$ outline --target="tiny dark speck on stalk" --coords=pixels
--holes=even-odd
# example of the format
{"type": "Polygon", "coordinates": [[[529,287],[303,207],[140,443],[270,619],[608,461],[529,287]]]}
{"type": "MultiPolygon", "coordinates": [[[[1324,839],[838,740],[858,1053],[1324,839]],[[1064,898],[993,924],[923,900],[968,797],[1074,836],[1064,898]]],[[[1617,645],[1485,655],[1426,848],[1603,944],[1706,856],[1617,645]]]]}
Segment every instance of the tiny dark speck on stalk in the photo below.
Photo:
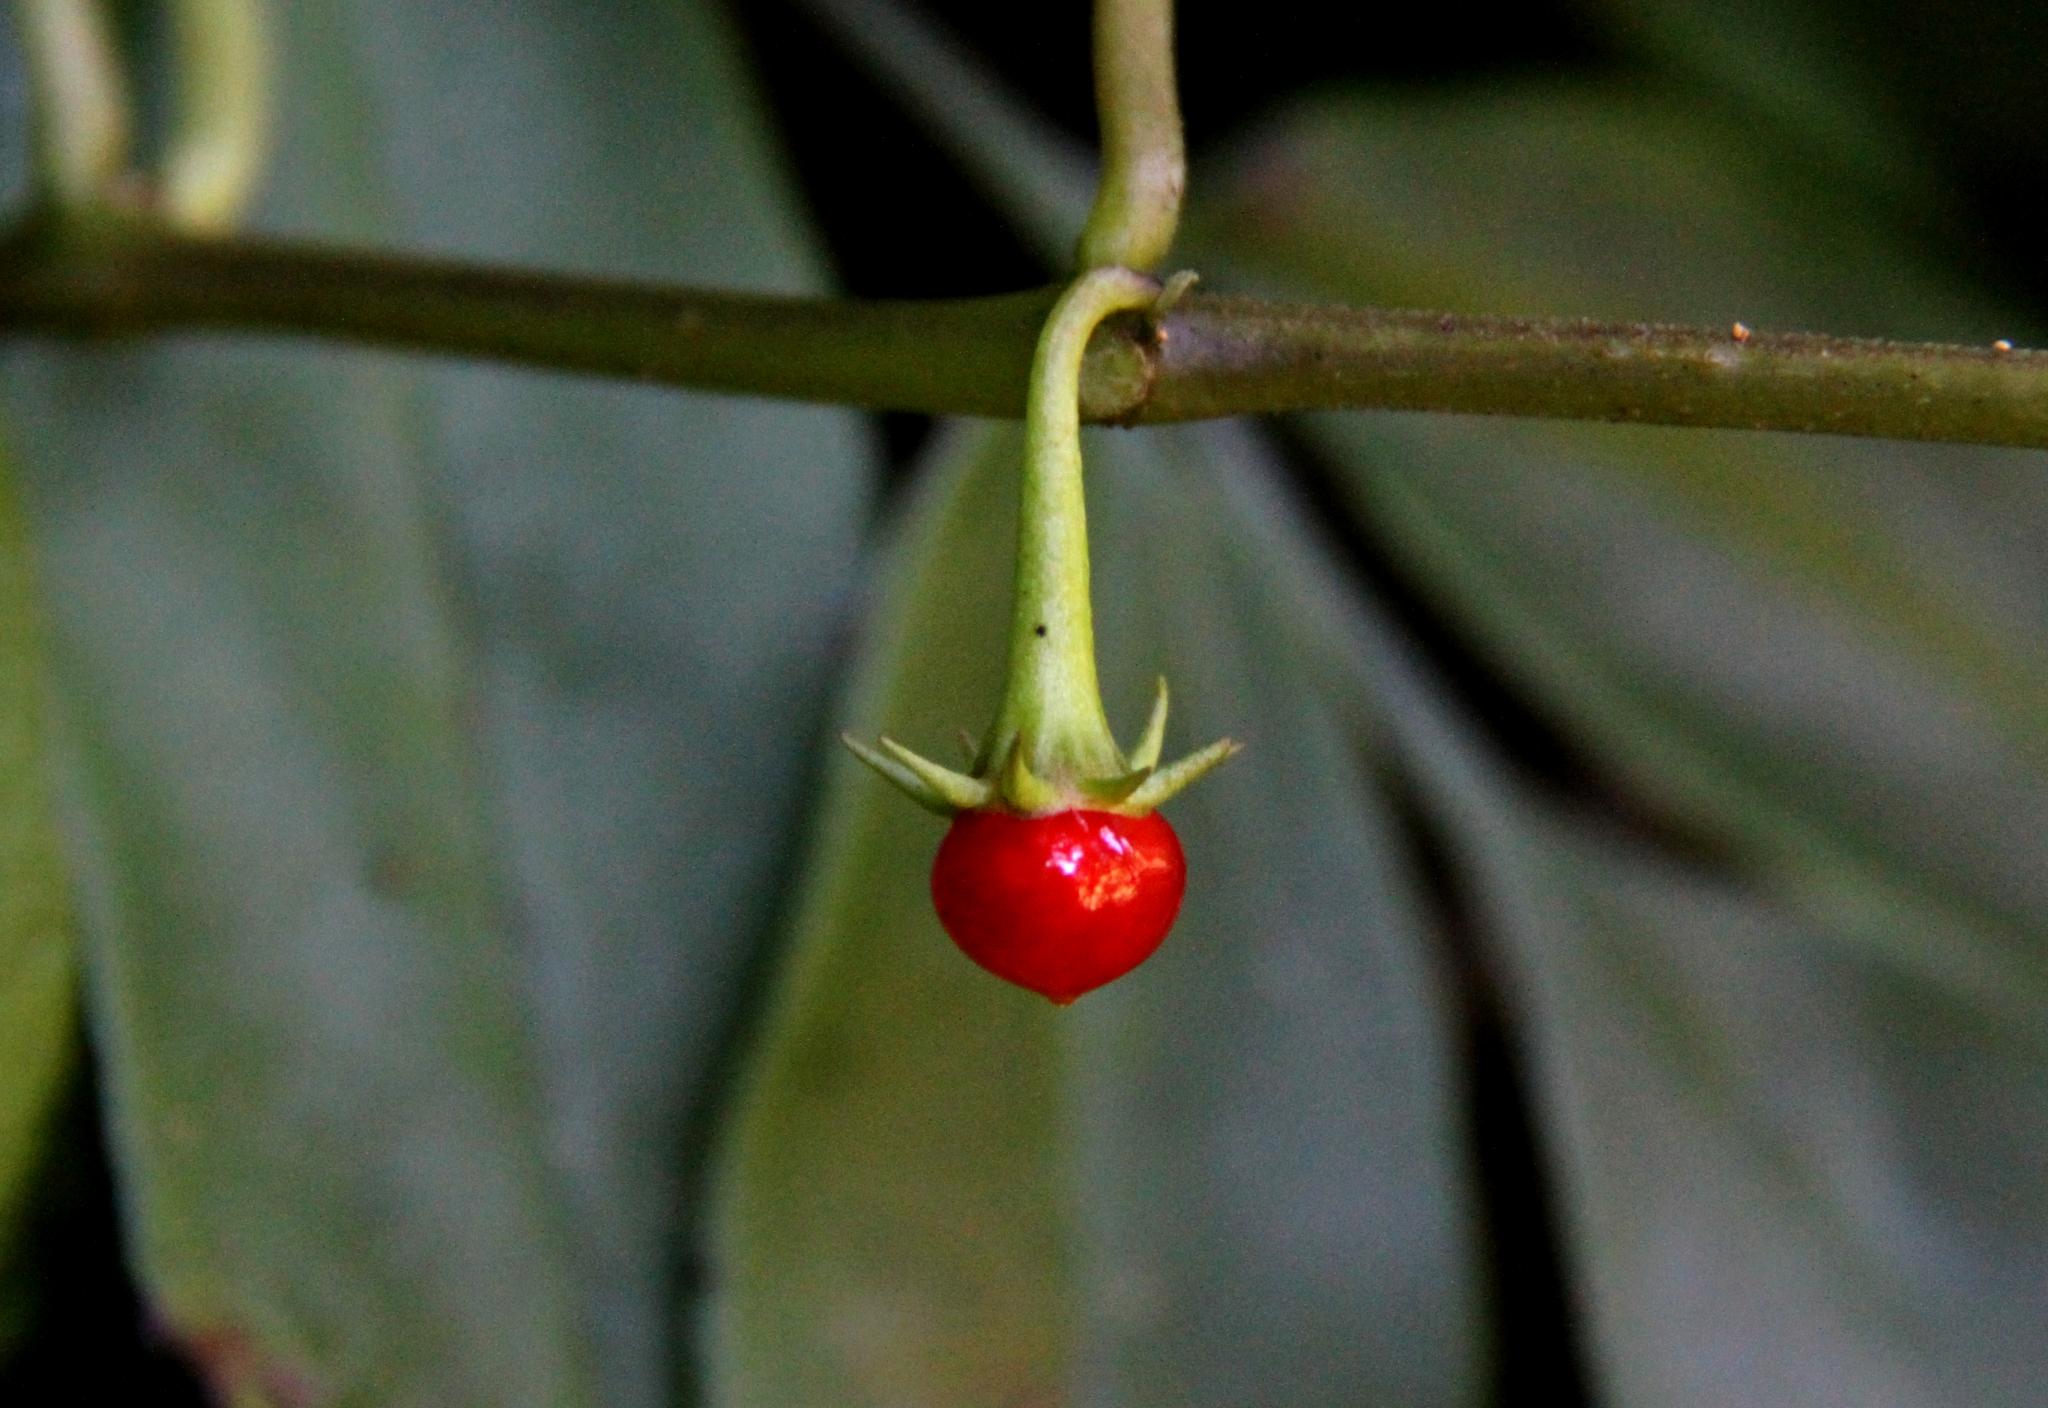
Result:
{"type": "Polygon", "coordinates": [[[1047,636],[1047,628],[1045,624],[1041,623],[1034,626],[1035,635],[1042,637],[1047,636]]]}

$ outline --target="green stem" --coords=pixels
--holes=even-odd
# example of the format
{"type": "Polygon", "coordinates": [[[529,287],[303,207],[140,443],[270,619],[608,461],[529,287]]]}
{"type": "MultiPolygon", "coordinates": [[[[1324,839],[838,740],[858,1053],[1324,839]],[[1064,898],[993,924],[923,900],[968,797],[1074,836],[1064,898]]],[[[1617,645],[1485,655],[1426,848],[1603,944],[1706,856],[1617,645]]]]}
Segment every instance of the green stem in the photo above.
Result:
{"type": "Polygon", "coordinates": [[[1142,270],[1154,269],[1168,254],[1178,222],[1186,174],[1185,147],[1175,85],[1172,0],[1096,0],[1093,37],[1096,93],[1103,164],[1094,204],[1080,239],[1078,258],[1081,267],[1121,266],[1142,270]]]}
{"type": "Polygon", "coordinates": [[[1113,776],[1126,768],[1103,711],[1096,671],[1078,396],[1083,353],[1095,328],[1109,315],[1148,308],[1160,295],[1157,283],[1129,269],[1096,268],[1078,278],[1056,304],[1039,339],[1029,381],[1017,537],[1017,573],[1005,692],[984,754],[986,762],[998,762],[1016,740],[1026,763],[1038,777],[1052,782],[1113,776]]]}
{"type": "MultiPolygon", "coordinates": [[[[920,302],[792,298],[578,277],[298,243],[180,237],[129,221],[33,222],[0,239],[0,339],[32,333],[124,334],[200,330],[317,336],[726,392],[936,414],[1018,417],[1034,345],[1057,290],[920,302]]],[[[1145,424],[1296,410],[1393,409],[1803,432],[2048,449],[2048,353],[1759,331],[1738,344],[1727,329],[1443,315],[1221,297],[1194,292],[1175,306],[1154,337],[1137,338],[1115,323],[1096,331],[1082,368],[1082,419],[1145,424]]]]}
{"type": "Polygon", "coordinates": [[[230,228],[252,196],[267,149],[269,49],[261,0],[175,0],[176,109],[165,148],[159,203],[167,220],[198,233],[230,228]]]}
{"type": "Polygon", "coordinates": [[[104,12],[96,0],[17,0],[17,13],[33,95],[33,120],[38,150],[38,179],[50,203],[71,210],[109,203],[125,173],[132,140],[132,121],[127,91],[104,12]]]}

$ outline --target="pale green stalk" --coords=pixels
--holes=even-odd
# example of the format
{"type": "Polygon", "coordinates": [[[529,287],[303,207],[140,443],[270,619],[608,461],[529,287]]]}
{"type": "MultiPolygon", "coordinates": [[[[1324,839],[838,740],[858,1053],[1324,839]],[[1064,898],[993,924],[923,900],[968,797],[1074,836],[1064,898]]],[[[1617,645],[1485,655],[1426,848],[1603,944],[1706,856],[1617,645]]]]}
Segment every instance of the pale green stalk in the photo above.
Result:
{"type": "Polygon", "coordinates": [[[1110,776],[1126,768],[1100,701],[1095,658],[1078,396],[1082,358],[1094,329],[1110,315],[1150,308],[1161,292],[1156,282],[1127,268],[1094,268],[1077,279],[1056,303],[1037,344],[1027,395],[1017,546],[1017,572],[1006,691],[984,752],[986,762],[1002,759],[1013,741],[1022,738],[1029,771],[1044,779],[1110,776]]]}
{"type": "Polygon", "coordinates": [[[1142,270],[1155,269],[1169,252],[1178,222],[1186,174],[1184,142],[1175,81],[1172,0],[1097,0],[1094,15],[1094,66],[1103,165],[1095,199],[1078,247],[1080,267],[1121,266],[1142,270]]]}
{"type": "Polygon", "coordinates": [[[126,170],[132,141],[132,117],[124,79],[115,53],[107,17],[96,0],[17,0],[16,13],[32,90],[38,181],[50,203],[71,210],[108,204],[126,170]]]}
{"type": "Polygon", "coordinates": [[[270,49],[262,0],[175,0],[175,112],[166,145],[158,199],[165,217],[174,224],[200,233],[231,229],[253,197],[268,149],[270,49]]]}

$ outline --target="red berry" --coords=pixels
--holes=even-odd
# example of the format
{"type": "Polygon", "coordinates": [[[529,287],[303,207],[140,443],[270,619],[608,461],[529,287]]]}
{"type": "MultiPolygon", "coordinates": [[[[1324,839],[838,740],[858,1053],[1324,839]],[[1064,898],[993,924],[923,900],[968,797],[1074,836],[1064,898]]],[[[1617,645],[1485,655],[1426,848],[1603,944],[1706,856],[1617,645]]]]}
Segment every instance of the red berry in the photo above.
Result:
{"type": "Polygon", "coordinates": [[[1022,817],[989,809],[958,813],[937,854],[932,873],[932,895],[942,925],[966,955],[989,972],[1063,1004],[1128,972],[1157,950],[1177,915],[1185,885],[1185,860],[1173,829],[1157,811],[1138,818],[1094,810],[1072,810],[1039,817],[1022,817]]]}

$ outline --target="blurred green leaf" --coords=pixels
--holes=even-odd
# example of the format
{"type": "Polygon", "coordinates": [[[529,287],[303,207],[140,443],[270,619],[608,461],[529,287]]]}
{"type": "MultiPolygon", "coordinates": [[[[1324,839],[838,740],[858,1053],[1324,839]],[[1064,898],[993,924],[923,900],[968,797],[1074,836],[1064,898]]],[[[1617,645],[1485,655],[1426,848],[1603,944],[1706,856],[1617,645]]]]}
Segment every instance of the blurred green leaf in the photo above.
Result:
{"type": "MultiPolygon", "coordinates": [[[[1373,537],[1605,776],[1727,863],[1697,874],[1642,849],[1590,847],[1525,816],[1553,878],[1504,908],[1499,923],[1521,943],[1602,1367],[1620,1402],[1791,1401],[1829,1390],[1863,1402],[2006,1401],[2047,1366],[2012,1326],[2046,1311],[2031,1254],[2000,1235],[2039,1211],[1971,1163],[2040,1121],[2048,877],[2039,862],[2048,798],[2048,484],[2035,455],[1820,440],[1392,416],[1349,416],[1306,423],[1373,537]],[[1974,1055],[1911,1080],[1945,1021],[1974,1055]],[[1848,1113],[1818,1093],[1820,1061],[1863,1102],[1848,1113]],[[1909,1132],[1939,1112],[1945,1139],[1927,1144],[1909,1132]],[[1992,1299],[2023,1285],[2022,1310],[1992,1299]]],[[[1548,88],[1404,102],[1330,101],[1290,113],[1197,187],[1216,196],[1194,224],[1250,277],[1312,296],[1512,312],[1732,321],[1986,340],[2006,331],[1974,298],[1921,271],[1833,194],[1716,116],[1593,90],[1548,88]]]]}
{"type": "MultiPolygon", "coordinates": [[[[7,381],[36,467],[37,517],[71,734],[81,752],[88,830],[78,839],[100,1053],[131,1251],[153,1310],[226,1395],[527,1404],[590,1403],[557,1199],[544,1168],[539,1093],[516,971],[503,936],[468,731],[463,652],[431,560],[411,429],[417,412],[402,371],[365,357],[264,349],[167,347],[14,356],[7,381]]],[[[360,167],[288,159],[279,205],[305,223],[355,221],[366,208],[360,167]]],[[[283,40],[300,55],[316,8],[293,7],[283,40]]],[[[311,100],[294,111],[308,125],[337,120],[311,100]]],[[[291,130],[284,151],[303,152],[310,134],[291,130]]]]}
{"type": "MultiPolygon", "coordinates": [[[[1845,870],[1917,894],[1977,935],[1964,953],[1930,942],[1921,957],[1955,981],[1990,991],[2011,980],[2040,993],[2038,952],[2048,887],[2027,838],[2048,818],[2047,595],[2048,497],[2033,455],[1772,437],[1352,415],[1311,421],[1312,434],[1338,458],[1360,511],[1482,642],[1649,797],[1727,834],[1770,865],[1838,881],[1845,870]]],[[[1381,105],[1338,105],[1303,112],[1261,141],[1231,175],[1209,230],[1273,276],[1352,299],[1430,299],[1540,313],[1568,308],[1698,320],[1736,311],[1783,326],[1812,320],[1867,328],[1884,315],[1929,334],[1994,326],[1966,299],[1915,273],[1875,235],[1826,223],[1826,198],[1778,187],[1764,158],[1735,158],[1717,119],[1650,118],[1583,93],[1425,106],[1398,119],[1381,105]],[[1513,232],[1490,258],[1486,239],[1453,230],[1513,232]]]]}
{"type": "Polygon", "coordinates": [[[1617,830],[1539,802],[1494,774],[1435,720],[1408,731],[1456,850],[1504,949],[1563,1179],[1565,1221],[1582,1256],[1595,1362],[1609,1400],[1646,1406],[1717,1401],[2028,1404],[2040,1380],[2048,1250],[2035,1233],[2048,1211],[2037,1133],[2048,1118],[2048,1029],[1947,1000],[1888,961],[1750,883],[1665,855],[1617,830]]]}
{"type": "MultiPolygon", "coordinates": [[[[1429,949],[1431,923],[1400,835],[1363,782],[1368,767],[1332,696],[1359,668],[1328,620],[1337,584],[1320,574],[1247,435],[1208,429],[1091,437],[1089,450],[1100,634],[1112,707],[1135,728],[1155,672],[1173,680],[1176,737],[1236,733],[1248,755],[1174,806],[1193,876],[1181,924],[1160,955],[1131,978],[1063,1013],[978,972],[953,950],[931,915],[924,873],[941,827],[846,762],[835,773],[782,988],[745,1087],[718,1201],[716,1335],[727,1403],[1052,1403],[1077,1385],[1083,1402],[1240,1405],[1284,1388],[1289,1403],[1471,1403],[1480,1393],[1485,1348],[1450,1050],[1429,949]]],[[[1016,435],[965,431],[948,445],[899,537],[852,724],[927,746],[992,708],[1008,597],[1016,435]]]]}
{"type": "Polygon", "coordinates": [[[1891,190],[1890,220],[1947,245],[1953,258],[1971,259],[1984,239],[1984,186],[2032,183],[2048,165],[2048,96],[2035,79],[2031,59],[2048,37],[2048,18],[2037,7],[2000,0],[1738,0],[1707,6],[1681,0],[1597,0],[1593,7],[1625,49],[1655,59],[1667,70],[1651,80],[1668,83],[1671,68],[1688,74],[1746,120],[1763,122],[1771,144],[1825,152],[1850,171],[1891,190]]]}
{"type": "Polygon", "coordinates": [[[30,1193],[29,1183],[45,1153],[53,1108],[71,1069],[74,1040],[74,974],[65,895],[51,813],[46,730],[47,683],[42,663],[42,632],[26,541],[9,463],[0,460],[0,1359],[18,1330],[17,1316],[33,1298],[33,1274],[17,1262],[14,1243],[30,1193]]]}
{"type": "MultiPolygon", "coordinates": [[[[1925,150],[1919,148],[1870,60],[1886,23],[1873,24],[1840,0],[1728,0],[1708,7],[1681,0],[1591,0],[1607,41],[1632,58],[1649,58],[1656,66],[1642,82],[1669,91],[1675,77],[1691,80],[1690,100],[1720,106],[1769,139],[1781,160],[1796,154],[1833,166],[1836,181],[1851,176],[1875,198],[1900,202],[1935,178],[1925,150]]],[[[1902,212],[1895,203],[1891,211],[1918,225],[1931,211],[1902,212]]],[[[1900,7],[1893,5],[1883,19],[1890,21],[1900,7]]]]}
{"type": "MultiPolygon", "coordinates": [[[[814,775],[828,680],[874,476],[862,422],[844,412],[446,366],[430,376],[431,449],[440,462],[447,525],[480,630],[478,702],[540,1033],[552,1155],[568,1180],[590,1335],[611,1406],[663,1403],[692,1284],[677,1275],[694,1215],[697,1136],[746,957],[769,926],[814,775]]],[[[823,275],[720,6],[701,1],[598,7],[567,0],[526,0],[512,25],[501,12],[378,0],[360,21],[404,243],[494,259],[722,287],[814,289],[823,275]]]]}
{"type": "MultiPolygon", "coordinates": [[[[864,449],[848,416],[294,349],[184,347],[13,356],[8,385],[37,464],[36,505],[87,789],[94,959],[115,1149],[148,1294],[213,1379],[274,1400],[644,1405],[673,1400],[685,1317],[693,1129],[749,944],[767,925],[806,774],[868,485],[864,449]]],[[[335,238],[408,238],[473,252],[711,283],[793,286],[817,274],[722,21],[709,5],[603,9],[533,0],[508,17],[318,3],[279,9],[284,126],[266,226],[335,238]]]]}
{"type": "Polygon", "coordinates": [[[1406,97],[1334,95],[1300,103],[1243,138],[1225,160],[1196,174],[1190,232],[1247,279],[1349,300],[1474,312],[1729,324],[1736,319],[1777,331],[1818,324],[1833,333],[1893,337],[1990,339],[2016,333],[1966,290],[1913,267],[1895,231],[1870,221],[1859,200],[1756,142],[1753,128],[1711,107],[1592,82],[1530,81],[1406,97]]]}
{"type": "Polygon", "coordinates": [[[2034,1403],[2048,1358],[2038,1330],[2048,1315],[2048,1193],[2038,1134],[2048,1123],[2048,1030],[1947,999],[1808,914],[1713,873],[1672,863],[1638,845],[1564,825],[1541,837],[1542,882],[1524,906],[1528,1008],[1573,1195],[1569,1214],[1588,1259],[1592,1319],[1605,1330],[1595,1354],[1613,1402],[1674,1406],[1739,1395],[1755,1402],[2034,1403]]]}

